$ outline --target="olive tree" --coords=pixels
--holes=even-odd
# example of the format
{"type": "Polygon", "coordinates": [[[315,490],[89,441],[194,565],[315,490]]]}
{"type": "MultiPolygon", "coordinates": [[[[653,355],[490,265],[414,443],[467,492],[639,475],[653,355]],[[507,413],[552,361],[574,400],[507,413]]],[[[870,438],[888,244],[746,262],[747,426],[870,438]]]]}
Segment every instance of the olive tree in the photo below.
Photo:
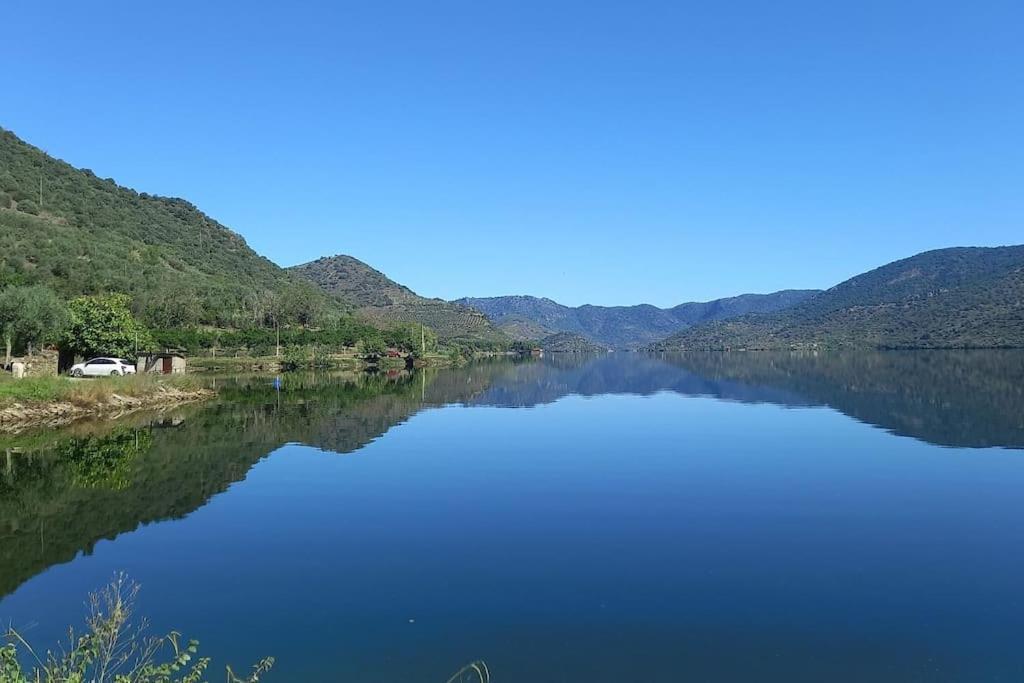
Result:
{"type": "Polygon", "coordinates": [[[51,290],[43,286],[25,286],[21,287],[10,287],[0,292],[0,323],[5,345],[5,363],[10,363],[13,348],[27,349],[30,354],[35,346],[40,346],[48,342],[56,341],[67,320],[67,309],[62,300],[51,290]]]}

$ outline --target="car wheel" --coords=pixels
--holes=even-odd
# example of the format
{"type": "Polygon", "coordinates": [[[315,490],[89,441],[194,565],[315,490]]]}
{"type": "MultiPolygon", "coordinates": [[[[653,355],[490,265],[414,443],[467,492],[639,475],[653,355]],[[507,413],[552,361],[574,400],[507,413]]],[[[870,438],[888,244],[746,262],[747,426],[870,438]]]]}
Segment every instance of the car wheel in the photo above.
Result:
{"type": "Polygon", "coordinates": [[[118,370],[114,370],[109,374],[112,376],[117,376],[120,374],[118,370]]]}
{"type": "Polygon", "coordinates": [[[71,376],[74,377],[79,378],[83,376],[83,371],[80,369],[75,369],[71,371],[71,376]]]}

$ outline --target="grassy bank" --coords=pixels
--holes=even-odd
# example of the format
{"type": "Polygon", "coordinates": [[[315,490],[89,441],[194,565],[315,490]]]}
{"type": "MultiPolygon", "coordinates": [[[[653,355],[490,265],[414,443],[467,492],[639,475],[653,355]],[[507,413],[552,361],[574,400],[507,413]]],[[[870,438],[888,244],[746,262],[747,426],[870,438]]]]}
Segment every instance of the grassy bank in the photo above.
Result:
{"type": "Polygon", "coordinates": [[[79,380],[63,377],[45,377],[13,379],[8,376],[0,380],[0,431],[17,433],[27,428],[64,425],[84,417],[118,417],[141,409],[156,408],[209,398],[215,395],[210,389],[204,388],[197,378],[185,376],[140,375],[79,380]]]}
{"type": "Polygon", "coordinates": [[[190,392],[203,389],[200,381],[196,378],[183,375],[164,376],[151,374],[142,374],[123,377],[107,377],[91,379],[73,379],[65,377],[28,377],[16,380],[7,375],[0,378],[0,408],[16,403],[68,403],[78,406],[88,406],[106,403],[115,397],[139,398],[174,391],[190,392]]]}

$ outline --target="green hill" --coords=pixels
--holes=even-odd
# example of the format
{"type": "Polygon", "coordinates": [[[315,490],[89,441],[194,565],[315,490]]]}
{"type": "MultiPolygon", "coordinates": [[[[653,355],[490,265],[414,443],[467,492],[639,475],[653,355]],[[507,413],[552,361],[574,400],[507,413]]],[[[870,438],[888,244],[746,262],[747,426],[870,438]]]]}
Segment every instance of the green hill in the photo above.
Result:
{"type": "Polygon", "coordinates": [[[802,348],[964,348],[1024,347],[1024,245],[993,248],[953,248],[930,251],[897,261],[852,278],[790,309],[769,315],[752,315],[708,324],[682,331],[652,346],[658,349],[717,349],[738,348],[761,349],[802,348]]]}
{"type": "Polygon", "coordinates": [[[486,316],[467,307],[442,300],[422,297],[359,260],[347,255],[336,255],[289,268],[290,272],[312,283],[344,304],[355,308],[360,315],[377,324],[384,325],[400,322],[420,323],[432,328],[442,340],[472,343],[504,343],[509,339],[491,324],[486,316]]]}
{"type": "Polygon", "coordinates": [[[336,303],[252,250],[241,236],[215,221],[184,200],[141,193],[54,158],[17,138],[14,134],[0,128],[0,285],[45,284],[65,297],[110,292],[130,293],[136,313],[151,325],[169,327],[203,324],[237,327],[261,323],[284,304],[305,309],[342,310],[336,303]]]}

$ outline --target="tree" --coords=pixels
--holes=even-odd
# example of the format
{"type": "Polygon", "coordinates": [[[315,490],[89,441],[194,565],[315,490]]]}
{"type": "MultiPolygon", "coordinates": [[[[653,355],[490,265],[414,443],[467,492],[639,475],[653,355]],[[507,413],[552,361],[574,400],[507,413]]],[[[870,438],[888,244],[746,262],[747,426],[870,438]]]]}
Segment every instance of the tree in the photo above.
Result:
{"type": "Polygon", "coordinates": [[[10,287],[0,293],[0,320],[6,351],[6,364],[10,363],[13,348],[27,348],[30,354],[34,345],[40,346],[46,343],[57,339],[67,319],[67,311],[65,305],[53,291],[43,286],[26,286],[22,287],[10,287]]]}
{"type": "Polygon", "coordinates": [[[203,314],[200,298],[194,289],[180,285],[176,285],[165,288],[156,293],[146,302],[145,317],[153,326],[161,328],[186,328],[198,324],[203,314]]]}
{"type": "Polygon", "coordinates": [[[284,322],[300,325],[304,327],[309,327],[315,325],[322,314],[323,308],[313,286],[305,283],[295,283],[284,289],[278,299],[279,314],[284,322]]]}
{"type": "Polygon", "coordinates": [[[387,352],[387,347],[385,342],[382,338],[374,336],[363,339],[360,343],[362,353],[366,356],[371,357],[378,357],[383,355],[387,352]]]}
{"type": "Polygon", "coordinates": [[[434,331],[419,323],[399,323],[390,328],[383,331],[383,337],[385,344],[409,352],[420,353],[435,349],[437,344],[437,336],[434,331]]]}
{"type": "Polygon", "coordinates": [[[137,349],[150,346],[152,342],[148,331],[134,319],[130,311],[130,297],[123,294],[80,297],[71,301],[69,307],[69,322],[64,340],[70,350],[85,356],[106,355],[121,357],[134,357],[137,349]]]}

